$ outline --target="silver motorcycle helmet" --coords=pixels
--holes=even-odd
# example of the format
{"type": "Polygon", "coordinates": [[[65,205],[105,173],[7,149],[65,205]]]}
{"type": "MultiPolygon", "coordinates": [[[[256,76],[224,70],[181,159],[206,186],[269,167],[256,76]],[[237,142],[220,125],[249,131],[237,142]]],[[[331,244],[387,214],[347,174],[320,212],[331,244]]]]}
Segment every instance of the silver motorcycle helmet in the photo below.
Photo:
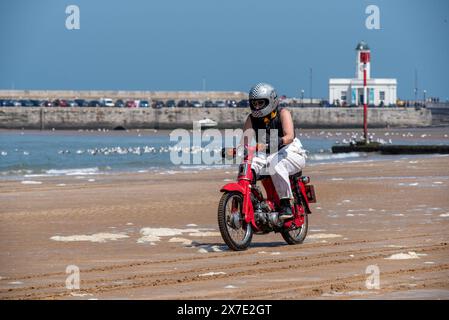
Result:
{"type": "Polygon", "coordinates": [[[264,117],[269,114],[273,111],[278,107],[279,101],[277,93],[273,86],[269,84],[263,83],[259,83],[252,87],[249,93],[249,102],[252,116],[258,118],[264,117]]]}

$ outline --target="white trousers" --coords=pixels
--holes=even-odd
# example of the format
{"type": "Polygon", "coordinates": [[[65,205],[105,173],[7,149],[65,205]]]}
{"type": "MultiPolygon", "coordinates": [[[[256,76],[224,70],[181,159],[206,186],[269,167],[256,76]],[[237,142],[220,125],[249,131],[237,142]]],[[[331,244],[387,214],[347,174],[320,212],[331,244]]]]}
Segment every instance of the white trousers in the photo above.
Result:
{"type": "Polygon", "coordinates": [[[295,138],[293,142],[282,148],[277,152],[267,156],[263,153],[258,153],[253,159],[251,166],[255,171],[257,175],[271,175],[274,186],[278,194],[280,199],[286,198],[293,199],[293,196],[290,184],[289,176],[302,170],[305,166],[306,152],[303,148],[299,139],[295,138]]]}

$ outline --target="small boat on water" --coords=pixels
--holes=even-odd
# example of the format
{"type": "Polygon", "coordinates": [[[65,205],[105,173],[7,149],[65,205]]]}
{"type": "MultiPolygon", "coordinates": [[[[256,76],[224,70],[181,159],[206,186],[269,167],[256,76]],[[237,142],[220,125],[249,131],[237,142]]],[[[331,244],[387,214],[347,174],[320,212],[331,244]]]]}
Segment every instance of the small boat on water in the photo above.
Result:
{"type": "Polygon", "coordinates": [[[195,125],[200,126],[202,128],[209,128],[216,127],[218,123],[215,121],[208,118],[204,118],[204,119],[197,121],[195,121],[195,125]]]}

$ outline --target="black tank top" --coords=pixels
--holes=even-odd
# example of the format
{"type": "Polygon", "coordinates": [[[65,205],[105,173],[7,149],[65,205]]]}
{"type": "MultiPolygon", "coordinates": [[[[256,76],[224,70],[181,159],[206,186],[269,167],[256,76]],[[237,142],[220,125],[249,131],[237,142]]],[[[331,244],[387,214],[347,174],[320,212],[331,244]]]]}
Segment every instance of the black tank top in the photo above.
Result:
{"type": "Polygon", "coordinates": [[[253,130],[255,131],[257,143],[264,143],[268,145],[266,152],[270,154],[270,146],[278,145],[278,150],[282,147],[281,142],[281,138],[285,135],[282,126],[280,115],[281,112],[284,107],[279,107],[265,117],[258,118],[251,115],[250,116],[251,121],[253,130]],[[277,140],[276,137],[276,130],[277,132],[277,140]],[[274,133],[274,136],[269,135],[274,133]]]}

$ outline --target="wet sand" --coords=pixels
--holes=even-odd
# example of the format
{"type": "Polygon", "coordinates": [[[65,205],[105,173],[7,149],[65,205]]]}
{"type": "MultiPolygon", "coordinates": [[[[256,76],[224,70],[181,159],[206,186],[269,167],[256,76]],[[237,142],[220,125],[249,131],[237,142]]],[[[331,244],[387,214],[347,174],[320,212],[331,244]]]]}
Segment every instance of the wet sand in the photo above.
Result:
{"type": "Polygon", "coordinates": [[[318,203],[313,205],[308,236],[303,245],[288,246],[279,234],[254,236],[252,246],[245,252],[228,251],[219,234],[216,215],[221,186],[236,177],[232,169],[177,173],[149,173],[34,178],[42,184],[24,184],[19,181],[0,181],[0,299],[302,299],[412,299],[416,298],[449,299],[449,157],[403,157],[385,161],[359,161],[308,166],[303,173],[310,175],[317,191],[318,203]],[[74,265],[80,269],[80,290],[66,289],[66,267],[74,265]],[[379,288],[370,289],[366,283],[373,265],[379,268],[379,288]]]}

